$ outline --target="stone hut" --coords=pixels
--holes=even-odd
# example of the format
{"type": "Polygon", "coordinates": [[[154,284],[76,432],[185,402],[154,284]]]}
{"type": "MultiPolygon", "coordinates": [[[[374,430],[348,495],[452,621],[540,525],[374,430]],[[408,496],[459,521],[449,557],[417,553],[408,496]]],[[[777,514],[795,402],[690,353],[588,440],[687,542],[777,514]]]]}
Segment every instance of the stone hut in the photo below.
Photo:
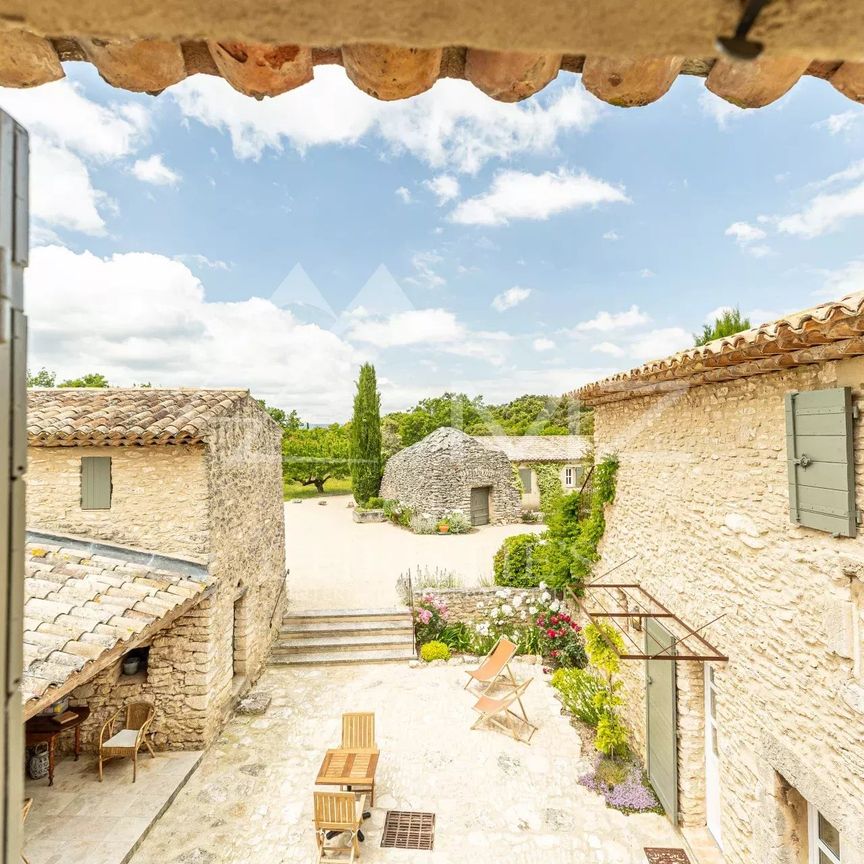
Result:
{"type": "Polygon", "coordinates": [[[158,711],[152,728],[157,745],[169,749],[198,749],[212,742],[235,699],[261,672],[284,607],[284,521],[281,462],[281,430],[246,390],[84,389],[30,389],[28,392],[28,482],[27,519],[31,549],[28,559],[28,627],[34,663],[25,677],[25,712],[28,716],[66,692],[74,704],[88,704],[93,714],[83,730],[85,741],[92,740],[108,711],[134,699],[152,702],[158,711]],[[128,594],[141,594],[140,607],[80,616],[69,604],[107,610],[128,594]],[[130,651],[146,659],[140,674],[128,678],[121,673],[121,658],[130,651]],[[148,599],[136,581],[159,586],[156,597],[148,599]],[[167,608],[164,593],[184,598],[184,604],[167,608]],[[138,630],[143,612],[156,617],[138,630]],[[57,674],[61,666],[69,671],[65,679],[57,674]],[[73,663],[66,654],[87,660],[73,663]]]}
{"type": "Polygon", "coordinates": [[[573,492],[580,488],[591,459],[591,439],[585,436],[567,435],[539,435],[497,436],[474,436],[477,442],[490,449],[503,451],[519,475],[521,486],[521,503],[523,508],[530,510],[540,509],[549,489],[543,487],[550,481],[554,482],[556,491],[573,492]]]}
{"type": "MultiPolygon", "coordinates": [[[[576,395],[594,408],[596,454],[618,453],[616,500],[608,509],[601,552],[607,567],[639,555],[614,582],[635,584],[715,647],[713,654],[690,637],[674,646],[676,660],[623,660],[631,741],[647,761],[649,775],[670,792],[666,804],[687,831],[711,833],[730,864],[796,864],[821,861],[864,862],[864,553],[858,522],[864,506],[864,291],[581,388],[576,395]]],[[[629,653],[656,653],[682,630],[670,617],[631,617],[640,610],[660,608],[628,587],[614,608],[632,613],[618,620],[629,653]]],[[[597,600],[608,608],[616,597],[610,590],[597,600]]],[[[589,588],[584,602],[590,612],[593,591],[589,588]]]]}
{"type": "Polygon", "coordinates": [[[496,524],[519,521],[521,516],[520,493],[515,484],[510,462],[503,451],[488,449],[460,430],[443,426],[420,441],[397,453],[388,460],[381,486],[381,497],[400,501],[415,510],[438,517],[449,511],[459,510],[470,517],[473,525],[496,524]]]}

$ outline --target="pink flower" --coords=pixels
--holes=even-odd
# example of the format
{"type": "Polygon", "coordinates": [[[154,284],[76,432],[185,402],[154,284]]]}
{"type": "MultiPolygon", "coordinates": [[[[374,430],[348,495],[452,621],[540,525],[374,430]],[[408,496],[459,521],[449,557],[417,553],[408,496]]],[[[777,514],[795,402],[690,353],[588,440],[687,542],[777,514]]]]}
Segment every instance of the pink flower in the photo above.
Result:
{"type": "Polygon", "coordinates": [[[419,620],[425,625],[429,623],[432,617],[430,611],[425,609],[421,609],[418,615],[419,620]]]}

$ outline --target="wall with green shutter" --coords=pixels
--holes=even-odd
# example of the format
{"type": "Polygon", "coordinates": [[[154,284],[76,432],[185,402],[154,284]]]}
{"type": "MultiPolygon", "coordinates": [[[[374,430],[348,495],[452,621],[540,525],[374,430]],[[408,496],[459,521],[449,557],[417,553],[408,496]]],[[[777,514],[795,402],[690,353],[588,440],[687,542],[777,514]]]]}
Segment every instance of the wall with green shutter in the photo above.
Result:
{"type": "Polygon", "coordinates": [[[87,510],[110,509],[111,503],[111,457],[81,457],[81,508],[87,510]]]}
{"type": "Polygon", "coordinates": [[[840,536],[855,537],[857,532],[857,514],[855,496],[853,425],[855,411],[850,387],[786,393],[786,419],[787,465],[789,486],[790,518],[794,523],[840,536]]]}

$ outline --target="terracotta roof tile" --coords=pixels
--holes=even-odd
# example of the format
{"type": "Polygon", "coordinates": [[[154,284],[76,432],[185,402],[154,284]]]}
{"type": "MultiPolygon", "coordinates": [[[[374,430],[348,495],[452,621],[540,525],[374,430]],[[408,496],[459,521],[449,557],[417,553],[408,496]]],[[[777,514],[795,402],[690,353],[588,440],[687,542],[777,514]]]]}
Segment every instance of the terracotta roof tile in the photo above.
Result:
{"type": "MultiPolygon", "coordinates": [[[[250,397],[247,390],[168,389],[144,388],[35,388],[28,390],[28,441],[31,446],[72,446],[81,444],[114,446],[156,444],[206,443],[210,440],[216,421],[229,413],[241,402],[250,397]]],[[[77,563],[81,560],[81,553],[74,550],[61,550],[77,563]]]]}
{"type": "Polygon", "coordinates": [[[95,675],[100,669],[99,661],[123,653],[126,640],[135,640],[142,631],[157,629],[177,612],[198,601],[209,584],[209,576],[199,581],[183,573],[160,568],[157,578],[145,568],[103,555],[89,557],[75,550],[47,551],[44,543],[27,543],[25,591],[24,671],[21,688],[26,711],[32,712],[55,700],[87,679],[88,668],[95,675]],[[76,558],[80,563],[69,563],[76,558]]]}
{"type": "Polygon", "coordinates": [[[649,362],[637,368],[582,387],[573,393],[587,405],[624,400],[643,395],[764,373],[786,368],[864,354],[864,292],[857,292],[837,301],[831,301],[707,344],[685,350],[666,358],[649,362]]]}

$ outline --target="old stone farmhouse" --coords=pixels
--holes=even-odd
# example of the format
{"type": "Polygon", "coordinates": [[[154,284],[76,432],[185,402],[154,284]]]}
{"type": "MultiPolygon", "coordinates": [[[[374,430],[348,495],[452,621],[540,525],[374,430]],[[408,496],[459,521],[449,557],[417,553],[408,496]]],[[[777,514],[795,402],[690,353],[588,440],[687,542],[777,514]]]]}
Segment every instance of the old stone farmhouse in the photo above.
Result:
{"type": "Polygon", "coordinates": [[[489,449],[503,451],[518,473],[521,486],[521,501],[523,509],[534,510],[540,509],[547,495],[561,491],[572,492],[580,487],[591,458],[591,439],[583,436],[567,435],[543,435],[497,436],[475,436],[476,441],[489,449]]]}
{"type": "Polygon", "coordinates": [[[603,583],[638,583],[641,590],[589,588],[585,605],[635,613],[665,609],[710,642],[723,661],[691,637],[669,648],[672,639],[687,635],[673,617],[618,618],[629,653],[647,652],[654,660],[625,660],[629,722],[659,793],[684,826],[707,825],[730,864],[800,864],[806,862],[864,863],[864,555],[859,522],[864,500],[864,457],[860,409],[864,388],[864,292],[810,309],[582,388],[577,395],[595,409],[597,458],[615,451],[620,459],[615,500],[608,510],[602,553],[606,567],[639,557],[603,583]],[[670,653],[695,659],[662,662],[670,653]]]}
{"type": "Polygon", "coordinates": [[[381,485],[381,497],[400,501],[416,511],[439,517],[448,512],[457,510],[469,515],[473,525],[496,524],[518,521],[520,517],[520,493],[515,484],[510,462],[503,451],[484,447],[474,438],[457,429],[445,427],[434,431],[420,441],[398,452],[388,460],[381,485]]]}
{"type": "Polygon", "coordinates": [[[215,737],[235,697],[261,670],[284,603],[284,526],[281,480],[281,430],[246,390],[35,389],[28,392],[28,562],[25,615],[25,715],[30,716],[68,693],[72,704],[88,705],[92,712],[83,733],[91,740],[107,713],[131,700],[149,701],[157,707],[153,728],[156,745],[168,749],[201,748],[215,737]],[[137,674],[124,676],[120,662],[131,651],[142,660],[137,674]]]}

